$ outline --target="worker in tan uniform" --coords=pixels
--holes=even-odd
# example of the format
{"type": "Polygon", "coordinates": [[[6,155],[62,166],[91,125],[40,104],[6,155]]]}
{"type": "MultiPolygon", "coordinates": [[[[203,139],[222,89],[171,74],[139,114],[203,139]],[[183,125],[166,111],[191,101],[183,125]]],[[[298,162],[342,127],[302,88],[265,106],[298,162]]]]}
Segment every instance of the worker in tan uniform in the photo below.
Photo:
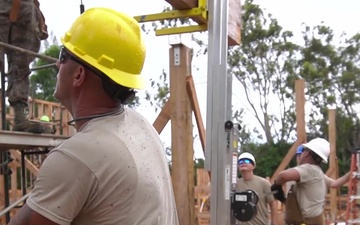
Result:
{"type": "MultiPolygon", "coordinates": [[[[295,181],[294,188],[294,194],[296,198],[298,207],[301,215],[299,215],[305,224],[310,225],[325,225],[323,214],[326,194],[326,183],[323,172],[320,166],[321,163],[327,163],[330,151],[330,145],[328,141],[322,138],[316,138],[303,145],[304,149],[299,159],[299,165],[295,167],[280,172],[273,185],[271,190],[282,193],[282,185],[288,182],[295,181]]],[[[277,194],[273,195],[279,200],[285,202],[284,197],[277,194]]],[[[299,222],[298,218],[288,218],[291,219],[295,219],[299,222]]],[[[293,223],[287,222],[289,224],[293,223]]]]}
{"type": "MultiPolygon", "coordinates": [[[[324,175],[325,180],[327,188],[337,188],[341,187],[346,183],[348,182],[351,176],[351,172],[349,171],[344,175],[336,179],[329,177],[325,174],[324,175]]],[[[298,165],[299,165],[302,152],[304,151],[304,147],[305,146],[301,145],[297,148],[296,155],[296,160],[298,165]]]]}
{"type": "Polygon", "coordinates": [[[178,225],[178,219],[170,174],[164,148],[157,132],[145,118],[133,109],[124,106],[136,95],[135,89],[145,88],[145,80],[141,73],[145,58],[145,46],[140,26],[134,18],[114,10],[106,8],[92,8],[80,15],[61,39],[63,46],[57,64],[59,68],[54,96],[68,109],[74,119],[68,122],[76,127],[77,133],[52,150],[48,155],[41,167],[32,191],[26,203],[9,225],[76,225],[138,225],[142,224],[161,225],[178,225]]]}
{"type": "MultiPolygon", "coordinates": [[[[40,47],[40,41],[47,38],[47,31],[43,15],[39,8],[39,4],[37,0],[0,0],[0,41],[18,47],[35,52],[38,52],[40,47]]],[[[19,51],[7,49],[0,47],[0,65],[3,65],[4,61],[4,54],[7,55],[8,66],[9,70],[7,76],[7,87],[6,94],[10,105],[14,111],[14,119],[13,130],[36,133],[41,133],[45,132],[45,125],[39,122],[29,121],[26,114],[26,110],[28,106],[29,88],[29,76],[31,72],[28,65],[36,58],[34,56],[28,55],[19,51]]]]}
{"type": "Polygon", "coordinates": [[[238,160],[238,168],[241,174],[241,178],[237,182],[236,192],[237,191],[239,192],[249,190],[254,191],[258,197],[258,201],[256,205],[257,211],[256,215],[249,221],[243,222],[237,221],[237,224],[248,225],[257,225],[261,224],[266,225],[268,224],[275,225],[277,224],[277,206],[274,197],[271,193],[271,185],[269,181],[261,177],[254,174],[254,170],[256,166],[256,162],[255,158],[250,152],[244,152],[239,155],[238,160]],[[269,218],[269,208],[270,210],[270,221],[269,218]]]}

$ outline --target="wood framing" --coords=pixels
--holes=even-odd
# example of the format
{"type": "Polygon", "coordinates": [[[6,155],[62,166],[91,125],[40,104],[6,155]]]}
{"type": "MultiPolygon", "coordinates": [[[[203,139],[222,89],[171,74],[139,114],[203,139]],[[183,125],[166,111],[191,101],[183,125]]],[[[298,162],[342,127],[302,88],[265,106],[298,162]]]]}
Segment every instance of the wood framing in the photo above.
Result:
{"type": "Polygon", "coordinates": [[[229,0],[229,8],[228,27],[228,45],[231,46],[239,45],[241,42],[241,4],[240,0],[229,0]]]}
{"type": "MultiPolygon", "coordinates": [[[[336,161],[336,113],[335,109],[329,109],[328,113],[329,127],[329,136],[330,148],[329,165],[329,169],[335,170],[337,162],[336,161]]],[[[337,213],[337,189],[331,188],[330,191],[330,209],[331,215],[336,215],[337,213]]],[[[329,176],[333,179],[337,179],[337,174],[336,172],[332,172],[329,176]]]]}
{"type": "Polygon", "coordinates": [[[194,184],[194,163],[193,159],[194,155],[193,142],[193,129],[191,104],[187,93],[186,84],[186,77],[191,74],[191,50],[183,44],[178,44],[170,47],[170,93],[171,127],[172,170],[172,179],[174,192],[179,220],[179,225],[195,225],[194,184]]]}
{"type": "Polygon", "coordinates": [[[297,147],[301,144],[306,142],[305,121],[305,95],[304,91],[305,85],[305,81],[303,80],[296,80],[295,83],[295,87],[296,109],[296,116],[297,128],[296,126],[297,134],[297,139],[295,143],[294,143],[280,164],[271,178],[271,182],[272,184],[274,180],[278,175],[278,174],[286,168],[291,160],[294,156],[296,152],[297,147]]]}
{"type": "Polygon", "coordinates": [[[198,0],[164,0],[167,2],[171,5],[176,9],[188,9],[197,7],[198,3],[198,0]]]}
{"type": "Polygon", "coordinates": [[[153,126],[159,134],[160,134],[170,119],[171,117],[171,115],[170,104],[169,99],[165,104],[155,121],[154,120],[153,126]]]}
{"type": "MultiPolygon", "coordinates": [[[[229,0],[228,26],[228,46],[230,46],[239,45],[241,41],[241,1],[239,0],[229,0]]],[[[176,10],[189,9],[193,8],[198,7],[198,0],[164,0],[167,2],[176,10]]],[[[196,19],[198,18],[193,18],[196,22],[200,24],[204,23],[203,21],[196,19]]]]}

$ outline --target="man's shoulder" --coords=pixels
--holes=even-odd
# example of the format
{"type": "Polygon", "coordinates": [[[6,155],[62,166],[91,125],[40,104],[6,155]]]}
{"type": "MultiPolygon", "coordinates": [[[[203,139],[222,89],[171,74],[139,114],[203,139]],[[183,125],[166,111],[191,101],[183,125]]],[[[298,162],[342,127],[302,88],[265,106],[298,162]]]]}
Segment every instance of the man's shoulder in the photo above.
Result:
{"type": "Polygon", "coordinates": [[[256,175],[254,175],[254,179],[257,181],[266,183],[270,183],[269,180],[266,179],[266,178],[256,175]]]}

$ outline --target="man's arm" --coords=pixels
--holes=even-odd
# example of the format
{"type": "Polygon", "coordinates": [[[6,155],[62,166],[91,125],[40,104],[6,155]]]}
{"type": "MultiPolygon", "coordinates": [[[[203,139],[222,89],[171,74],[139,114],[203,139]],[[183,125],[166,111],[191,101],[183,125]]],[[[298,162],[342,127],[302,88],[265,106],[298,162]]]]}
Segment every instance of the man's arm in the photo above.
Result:
{"type": "Polygon", "coordinates": [[[300,181],[300,175],[298,171],[295,169],[291,168],[286,170],[285,170],[279,173],[278,177],[275,179],[275,183],[279,185],[281,185],[289,181],[296,181],[296,182],[300,181]]]}
{"type": "Polygon", "coordinates": [[[337,188],[342,186],[347,182],[349,181],[351,174],[351,172],[348,172],[348,173],[339,178],[335,180],[329,177],[324,174],[324,177],[326,181],[327,186],[330,188],[337,188]]]}
{"type": "Polygon", "coordinates": [[[40,225],[38,224],[45,225],[60,225],[46,218],[38,213],[34,211],[25,204],[21,209],[10,222],[8,225],[40,225]]]}
{"type": "Polygon", "coordinates": [[[274,200],[269,203],[271,212],[271,225],[277,225],[278,214],[277,205],[277,201],[274,200]]]}

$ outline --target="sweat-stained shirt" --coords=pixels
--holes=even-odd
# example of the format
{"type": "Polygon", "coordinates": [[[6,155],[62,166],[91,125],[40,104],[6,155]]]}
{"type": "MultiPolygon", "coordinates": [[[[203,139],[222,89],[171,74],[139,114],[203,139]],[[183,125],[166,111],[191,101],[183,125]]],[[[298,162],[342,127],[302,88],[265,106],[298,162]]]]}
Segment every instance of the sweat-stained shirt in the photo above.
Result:
{"type": "Polygon", "coordinates": [[[26,203],[33,210],[47,218],[61,225],[138,225],[142,224],[151,225],[178,225],[178,220],[169,170],[163,146],[156,131],[148,121],[138,113],[131,109],[126,108],[122,114],[93,119],[85,124],[80,131],[51,151],[41,167],[32,192],[26,203]]]}

